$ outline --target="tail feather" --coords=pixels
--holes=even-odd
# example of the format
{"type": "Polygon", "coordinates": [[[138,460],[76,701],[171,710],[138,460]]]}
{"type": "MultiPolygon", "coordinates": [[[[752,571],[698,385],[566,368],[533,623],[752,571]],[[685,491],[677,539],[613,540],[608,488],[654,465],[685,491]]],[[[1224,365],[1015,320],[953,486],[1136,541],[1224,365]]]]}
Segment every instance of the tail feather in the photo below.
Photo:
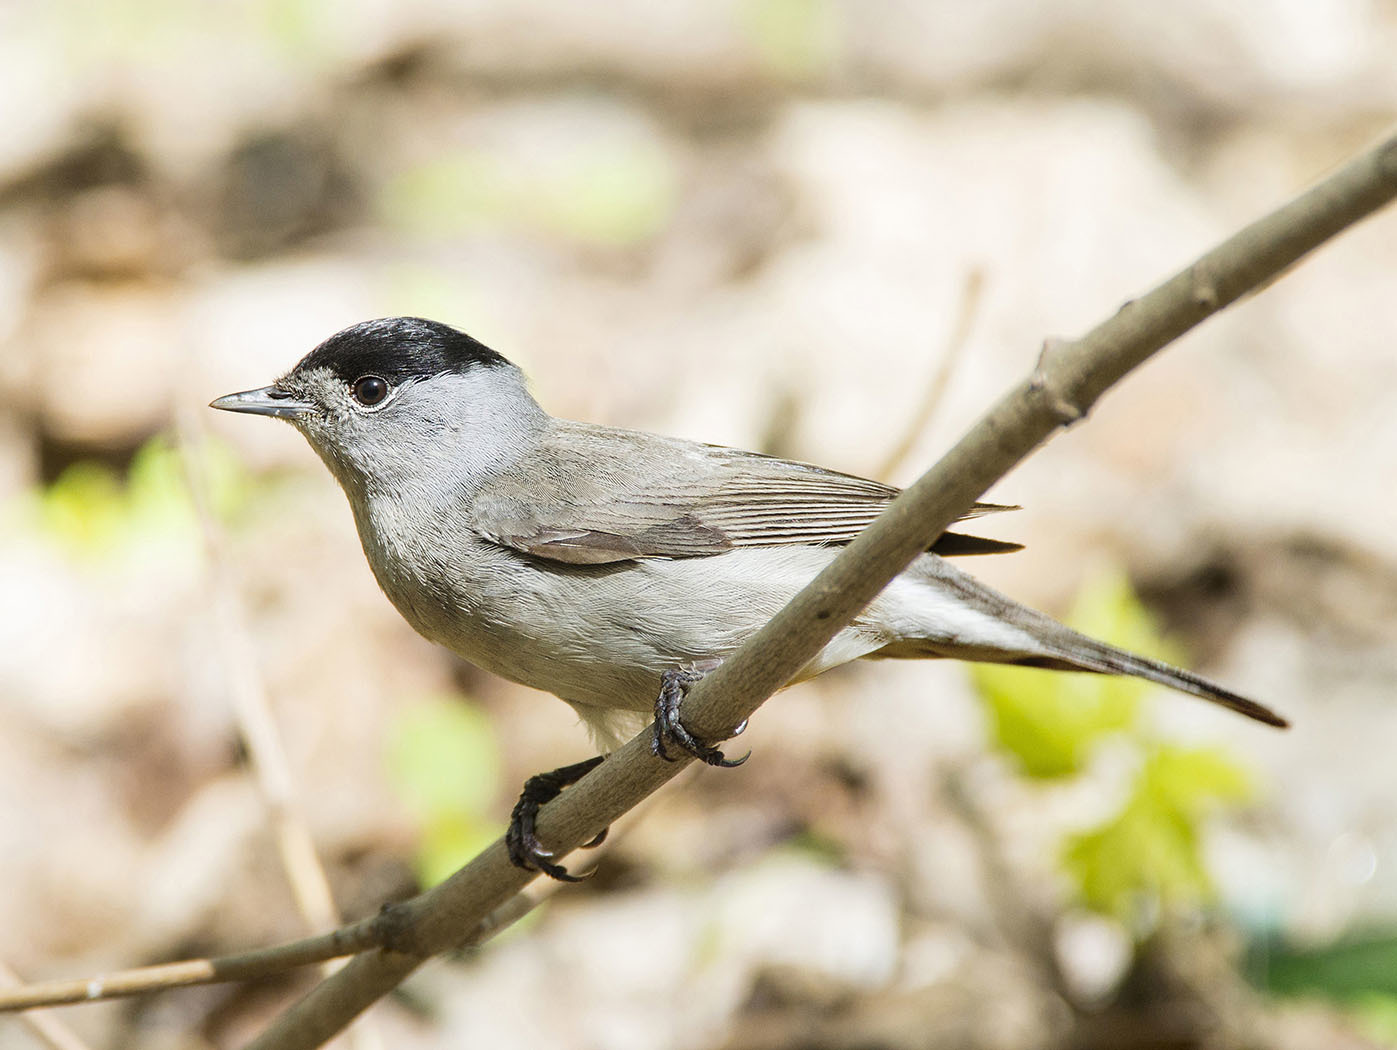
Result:
{"type": "Polygon", "coordinates": [[[916,562],[908,574],[930,586],[913,610],[899,610],[903,616],[910,612],[922,621],[917,636],[908,632],[869,656],[907,658],[935,656],[956,659],[1131,676],[1151,681],[1226,707],[1255,720],[1282,729],[1289,725],[1286,719],[1264,705],[1226,689],[1194,673],[1110,645],[1077,632],[1042,613],[1019,604],[969,576],[943,559],[927,555],[916,562]],[[937,600],[927,603],[928,593],[937,600]]]}
{"type": "Polygon", "coordinates": [[[1229,690],[1195,673],[1105,644],[1072,631],[1075,643],[1069,656],[1031,657],[1015,660],[1016,664],[1058,669],[1133,676],[1153,682],[1218,704],[1260,722],[1279,728],[1289,728],[1288,720],[1264,705],[1229,690]]]}

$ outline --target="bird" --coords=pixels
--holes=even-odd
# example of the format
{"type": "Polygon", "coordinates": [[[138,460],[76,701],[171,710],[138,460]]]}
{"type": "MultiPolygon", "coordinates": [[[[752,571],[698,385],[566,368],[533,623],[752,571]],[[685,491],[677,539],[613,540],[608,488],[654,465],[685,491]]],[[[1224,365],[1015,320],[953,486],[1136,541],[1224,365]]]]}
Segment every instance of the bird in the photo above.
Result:
{"type": "MultiPolygon", "coordinates": [[[[730,656],[888,506],[900,490],[883,483],[793,460],[667,436],[552,417],[533,397],[521,370],[496,351],[448,324],[417,317],[387,317],[357,323],[324,340],[271,385],[218,397],[210,407],[283,419],[302,433],[346,494],[368,564],[387,598],[419,634],[499,677],[554,694],[572,707],[592,733],[599,755],[528,779],[505,838],[513,864],[558,879],[575,880],[534,835],[536,811],[653,720],[651,751],[669,759],[671,747],[714,765],[739,764],[683,726],[678,707],[688,685],[730,656]]],[[[1191,672],[1097,641],[997,592],[951,563],[954,557],[1015,552],[1022,545],[946,531],[786,684],[790,685],[859,658],[944,658],[1138,677],[1217,704],[1282,729],[1288,722],[1270,709],[1191,672]]],[[[959,521],[1017,508],[978,502],[959,521]]]]}

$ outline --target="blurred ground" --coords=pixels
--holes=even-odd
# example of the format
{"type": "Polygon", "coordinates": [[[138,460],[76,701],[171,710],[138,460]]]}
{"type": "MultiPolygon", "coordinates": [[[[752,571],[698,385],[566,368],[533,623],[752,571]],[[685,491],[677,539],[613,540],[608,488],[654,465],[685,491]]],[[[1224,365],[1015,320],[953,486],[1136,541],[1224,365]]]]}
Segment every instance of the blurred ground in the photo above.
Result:
{"type": "MultiPolygon", "coordinates": [[[[340,493],[291,428],[203,411],[212,396],[265,383],[338,327],[371,316],[414,312],[457,324],[521,364],[554,413],[775,452],[875,474],[915,419],[973,281],[984,286],[944,401],[890,481],[906,482],[1031,363],[1044,337],[1077,333],[1372,139],[1397,114],[1397,4],[1375,2],[986,3],[742,0],[653,4],[232,2],[216,5],[13,1],[0,19],[0,720],[0,958],[32,980],[251,947],[304,932],[232,711],[238,691],[269,697],[302,813],[347,917],[414,888],[418,873],[499,832],[521,779],[588,753],[565,705],[479,674],[414,636],[374,587],[340,493]],[[178,429],[196,453],[222,537],[211,562],[178,458],[146,443],[178,429]],[[445,709],[490,714],[452,727],[464,751],[423,758],[445,709]]],[[[747,767],[686,777],[619,834],[598,878],[469,958],[430,967],[371,1019],[382,1044],[584,1047],[1365,1047],[1397,1033],[1397,1006],[1364,986],[1360,1008],[1258,998],[1237,976],[1244,945],[1331,945],[1397,922],[1397,706],[1397,356],[1397,213],[1366,224],[1154,362],[990,494],[1027,509],[986,526],[1029,550],[972,568],[1017,597],[1058,612],[1093,574],[1118,564],[1199,668],[1291,715],[1297,728],[1277,735],[1171,695],[1148,708],[1160,738],[1215,746],[1255,775],[1254,801],[1200,827],[1216,897],[1181,903],[1139,929],[1081,907],[1057,860],[1061,841],[1115,809],[1133,758],[1107,744],[1070,785],[1032,783],[987,742],[984,710],[961,667],[876,665],[839,672],[776,699],[752,724],[747,767]]],[[[302,984],[198,989],[63,1013],[94,1048],[239,1046],[302,984]]],[[[0,1019],[0,1046],[38,1046],[18,1021],[0,1019]]]]}

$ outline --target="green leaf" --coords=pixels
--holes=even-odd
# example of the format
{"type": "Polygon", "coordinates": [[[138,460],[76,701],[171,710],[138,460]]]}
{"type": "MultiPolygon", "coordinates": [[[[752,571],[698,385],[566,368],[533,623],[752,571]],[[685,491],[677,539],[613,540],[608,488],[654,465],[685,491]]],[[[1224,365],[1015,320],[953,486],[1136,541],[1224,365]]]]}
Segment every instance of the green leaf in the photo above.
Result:
{"type": "Polygon", "coordinates": [[[422,826],[420,839],[413,859],[413,869],[421,886],[428,887],[435,885],[447,878],[492,842],[498,835],[499,828],[492,822],[465,814],[441,814],[431,819],[422,826]]]}
{"type": "MultiPolygon", "coordinates": [[[[971,665],[972,680],[988,709],[993,745],[1014,758],[1026,776],[1046,779],[1067,777],[1081,772],[1101,738],[1132,726],[1137,721],[1140,704],[1150,685],[1138,679],[1104,675],[1078,674],[985,664],[971,665]]],[[[1091,579],[1080,592],[1066,620],[1078,630],[1137,652],[1166,659],[1170,656],[1146,609],[1139,603],[1123,573],[1116,569],[1091,579]]]]}
{"type": "Polygon", "coordinates": [[[1331,943],[1314,946],[1296,946],[1277,939],[1261,939],[1249,947],[1246,971],[1254,982],[1269,992],[1284,996],[1318,995],[1331,1000],[1352,1002],[1369,1001],[1392,1008],[1397,1006],[1397,933],[1373,931],[1348,936],[1331,943]]]}
{"type": "Polygon", "coordinates": [[[1118,567],[1110,567],[1090,577],[1076,596],[1065,622],[1082,632],[1143,655],[1172,662],[1181,662],[1181,652],[1164,639],[1150,613],[1138,599],[1125,572],[1118,567]]]}
{"type": "Polygon", "coordinates": [[[38,505],[40,526],[70,549],[84,556],[100,556],[111,552],[123,537],[126,520],[125,494],[115,473],[96,463],[80,462],[67,467],[40,496],[38,505]]]}
{"type": "Polygon", "coordinates": [[[1260,937],[1248,946],[1244,970],[1251,982],[1273,995],[1291,998],[1317,998],[1346,1006],[1357,1028],[1382,1045],[1397,1045],[1397,935],[1388,930],[1349,934],[1334,942],[1313,946],[1295,946],[1273,937],[1260,937]]]}
{"type": "MultiPolygon", "coordinates": [[[[196,553],[199,540],[198,522],[179,450],[168,436],[156,435],[135,453],[124,479],[102,464],[86,461],[74,463],[37,497],[38,526],[76,555],[93,560],[128,557],[158,547],[162,557],[189,557],[196,553]]],[[[245,472],[225,446],[208,442],[198,448],[203,475],[208,481],[213,512],[228,517],[247,504],[252,490],[245,472]]]]}
{"type": "Polygon", "coordinates": [[[1245,801],[1252,793],[1246,772],[1216,749],[1184,749],[1160,745],[1152,750],[1139,770],[1129,796],[1119,813],[1096,828],[1068,838],[1063,851],[1062,863],[1085,905],[1137,929],[1162,907],[1194,903],[1211,896],[1212,888],[1202,858],[1201,833],[1204,820],[1220,807],[1245,801]]]}
{"type": "Polygon", "coordinates": [[[1157,803],[1191,820],[1200,820],[1225,805],[1245,802],[1254,795],[1251,779],[1243,768],[1223,751],[1216,748],[1189,749],[1160,745],[1152,751],[1142,772],[1141,783],[1157,803]]]}
{"type": "Polygon", "coordinates": [[[133,529],[148,533],[184,533],[192,536],[197,527],[193,503],[177,450],[168,438],[158,437],[150,440],[137,452],[130,465],[126,482],[127,509],[133,529]]]}
{"type": "Polygon", "coordinates": [[[488,716],[477,707],[457,698],[439,697],[419,702],[401,713],[392,729],[387,749],[388,772],[392,784],[418,816],[425,817],[449,814],[486,812],[498,793],[500,774],[498,748],[488,716]]]}
{"type": "Polygon", "coordinates": [[[970,672],[981,696],[988,706],[993,746],[1013,757],[1026,776],[1043,779],[1062,778],[1080,773],[1100,737],[1131,725],[1135,720],[1138,695],[1133,687],[1119,688],[1107,683],[1111,680],[1074,675],[1070,680],[1063,674],[1032,669],[975,665],[970,672]]]}
{"type": "Polygon", "coordinates": [[[423,884],[430,886],[451,873],[496,837],[499,830],[491,809],[500,789],[500,767],[498,747],[491,723],[483,710],[458,698],[436,696],[413,705],[400,714],[389,736],[386,753],[389,780],[420,824],[421,834],[414,865],[423,884]]]}
{"type": "Polygon", "coordinates": [[[1352,1011],[1358,1026],[1369,1038],[1389,1046],[1397,1046],[1397,995],[1389,994],[1360,996],[1352,1003],[1352,1011]]]}

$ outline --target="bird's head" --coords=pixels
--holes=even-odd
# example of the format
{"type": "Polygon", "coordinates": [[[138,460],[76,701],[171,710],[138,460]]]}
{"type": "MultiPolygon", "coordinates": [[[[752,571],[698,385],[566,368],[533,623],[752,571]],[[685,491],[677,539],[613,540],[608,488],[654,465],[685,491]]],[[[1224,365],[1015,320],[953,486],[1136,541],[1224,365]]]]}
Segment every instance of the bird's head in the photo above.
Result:
{"type": "Polygon", "coordinates": [[[279,417],[299,429],[352,497],[419,492],[425,482],[440,489],[487,475],[516,456],[548,419],[527,391],[522,373],[501,355],[449,325],[414,317],[393,317],[362,322],[337,333],[313,349],[297,365],[271,385],[220,397],[210,404],[215,409],[279,417]]]}

